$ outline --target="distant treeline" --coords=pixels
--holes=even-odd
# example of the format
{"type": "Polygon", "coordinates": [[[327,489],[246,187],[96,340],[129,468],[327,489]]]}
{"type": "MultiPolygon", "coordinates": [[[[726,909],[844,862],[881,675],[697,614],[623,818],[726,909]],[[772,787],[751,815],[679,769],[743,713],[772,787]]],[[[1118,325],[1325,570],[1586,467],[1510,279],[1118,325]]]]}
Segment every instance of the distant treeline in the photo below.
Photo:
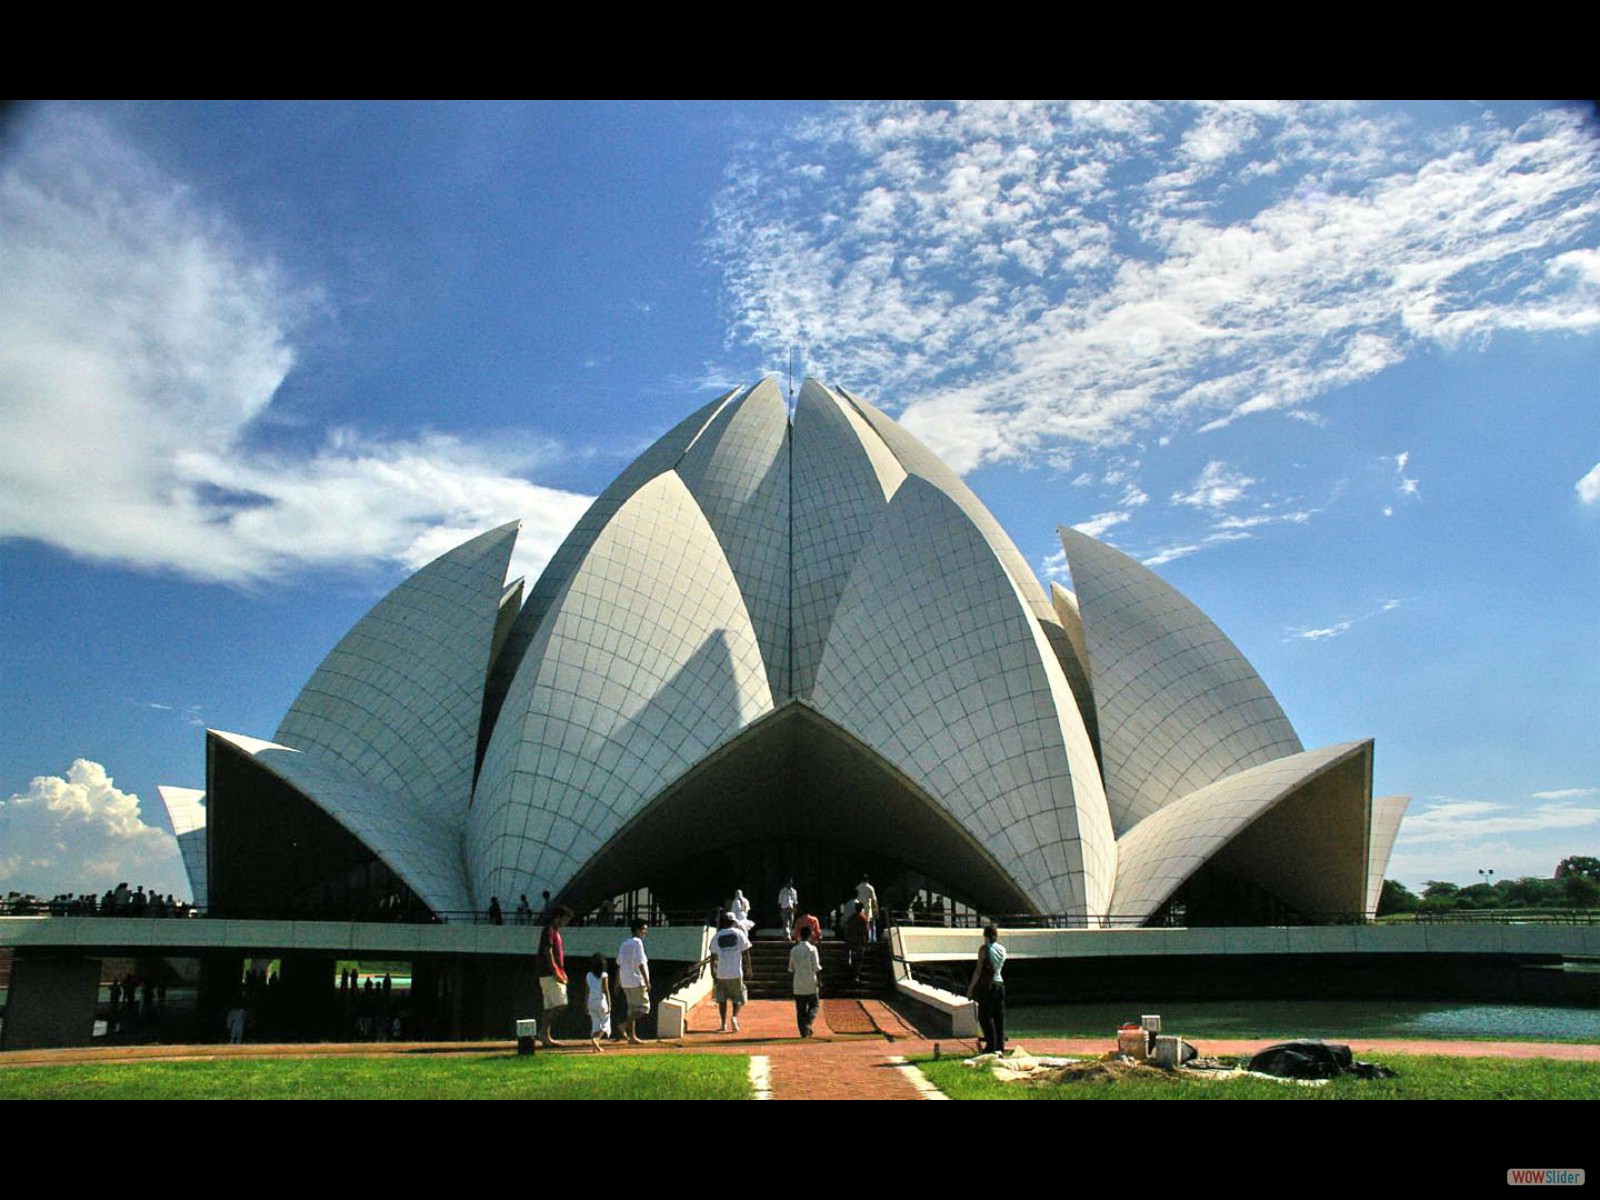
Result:
{"type": "Polygon", "coordinates": [[[1571,856],[1560,861],[1552,878],[1528,877],[1483,881],[1465,886],[1446,881],[1428,881],[1420,896],[1395,880],[1385,880],[1378,909],[1378,916],[1413,912],[1428,913],[1498,909],[1600,908],[1600,858],[1588,856],[1571,856]]]}

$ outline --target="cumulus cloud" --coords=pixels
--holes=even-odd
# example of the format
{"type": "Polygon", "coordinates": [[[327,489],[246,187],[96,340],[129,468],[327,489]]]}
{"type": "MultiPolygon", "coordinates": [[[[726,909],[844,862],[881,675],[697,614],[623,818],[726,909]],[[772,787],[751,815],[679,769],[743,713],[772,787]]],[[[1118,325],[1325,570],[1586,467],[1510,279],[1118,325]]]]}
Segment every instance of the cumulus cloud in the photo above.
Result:
{"type": "Polygon", "coordinates": [[[1520,123],[1464,106],[1459,123],[1417,122],[1395,107],[1328,104],[882,104],[841,106],[736,160],[716,204],[712,246],[735,336],[773,355],[802,346],[808,369],[845,380],[901,410],[904,422],[961,471],[991,460],[1061,461],[1063,448],[1120,446],[1157,430],[1206,429],[1264,412],[1309,414],[1308,402],[1378,373],[1429,346],[1473,346],[1505,330],[1590,333],[1600,328],[1600,150],[1579,113],[1549,108],[1520,123]]]}
{"type": "Polygon", "coordinates": [[[166,830],[145,823],[138,795],[118,789],[102,764],[81,758],[74,761],[65,776],[37,776],[25,790],[0,803],[0,887],[47,896],[65,892],[103,891],[123,881],[185,896],[189,891],[175,840],[166,830]]]}
{"type": "Polygon", "coordinates": [[[426,433],[390,442],[334,430],[316,449],[295,453],[254,449],[249,440],[295,363],[295,334],[321,305],[315,289],[298,286],[226,220],[92,117],[71,110],[43,109],[21,125],[0,175],[0,450],[0,536],[40,540],[85,557],[233,582],[266,579],[304,566],[385,560],[414,566],[462,537],[518,517],[525,519],[520,567],[537,570],[586,505],[589,498],[532,484],[520,476],[538,453],[426,433]]]}
{"type": "Polygon", "coordinates": [[[1586,504],[1593,504],[1600,503],[1600,463],[1598,463],[1578,481],[1575,487],[1581,501],[1586,504]]]}

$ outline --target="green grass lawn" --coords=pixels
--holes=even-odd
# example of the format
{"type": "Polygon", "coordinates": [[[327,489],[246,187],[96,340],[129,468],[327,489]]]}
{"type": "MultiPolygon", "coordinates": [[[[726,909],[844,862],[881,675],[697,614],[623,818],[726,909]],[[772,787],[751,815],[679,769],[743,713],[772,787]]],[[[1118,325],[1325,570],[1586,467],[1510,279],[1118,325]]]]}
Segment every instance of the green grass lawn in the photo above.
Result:
{"type": "Polygon", "coordinates": [[[232,1059],[0,1068],[0,1099],[747,1099],[750,1094],[747,1059],[736,1055],[638,1054],[513,1056],[488,1054],[286,1059],[232,1059]]]}
{"type": "Polygon", "coordinates": [[[958,1060],[920,1060],[917,1064],[933,1083],[953,1099],[1089,1100],[1094,1099],[1374,1100],[1389,1099],[1600,1099],[1600,1064],[1543,1060],[1390,1056],[1381,1061],[1399,1074],[1390,1080],[1336,1080],[1318,1088],[1247,1078],[1230,1081],[1209,1081],[1184,1078],[1124,1079],[1113,1082],[1051,1084],[1001,1083],[987,1069],[967,1068],[958,1060]]]}

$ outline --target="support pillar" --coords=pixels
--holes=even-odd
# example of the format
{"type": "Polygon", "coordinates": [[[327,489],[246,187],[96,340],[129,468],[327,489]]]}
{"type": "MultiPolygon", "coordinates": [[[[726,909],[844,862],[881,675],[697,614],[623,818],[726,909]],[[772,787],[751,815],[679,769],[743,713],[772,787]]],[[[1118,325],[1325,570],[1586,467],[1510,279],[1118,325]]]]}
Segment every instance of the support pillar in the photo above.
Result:
{"type": "Polygon", "coordinates": [[[34,957],[18,953],[12,964],[5,1021],[0,1036],[0,1051],[91,1045],[99,1003],[101,960],[79,957],[34,957]]]}

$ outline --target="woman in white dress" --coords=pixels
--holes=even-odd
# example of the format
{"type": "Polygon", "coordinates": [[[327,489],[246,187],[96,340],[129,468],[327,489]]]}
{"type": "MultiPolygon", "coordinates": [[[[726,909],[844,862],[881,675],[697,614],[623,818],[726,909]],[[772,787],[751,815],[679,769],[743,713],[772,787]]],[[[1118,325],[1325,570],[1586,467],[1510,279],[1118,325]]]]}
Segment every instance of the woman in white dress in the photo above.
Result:
{"type": "Polygon", "coordinates": [[[600,1040],[602,1035],[609,1038],[611,1034],[611,1004],[605,956],[596,952],[591,958],[590,969],[587,979],[587,1006],[591,1021],[591,1044],[595,1053],[603,1052],[600,1040]]]}
{"type": "Polygon", "coordinates": [[[730,905],[729,910],[733,915],[736,925],[748,935],[754,926],[753,918],[749,902],[744,895],[742,890],[736,889],[735,896],[730,905]]]}

